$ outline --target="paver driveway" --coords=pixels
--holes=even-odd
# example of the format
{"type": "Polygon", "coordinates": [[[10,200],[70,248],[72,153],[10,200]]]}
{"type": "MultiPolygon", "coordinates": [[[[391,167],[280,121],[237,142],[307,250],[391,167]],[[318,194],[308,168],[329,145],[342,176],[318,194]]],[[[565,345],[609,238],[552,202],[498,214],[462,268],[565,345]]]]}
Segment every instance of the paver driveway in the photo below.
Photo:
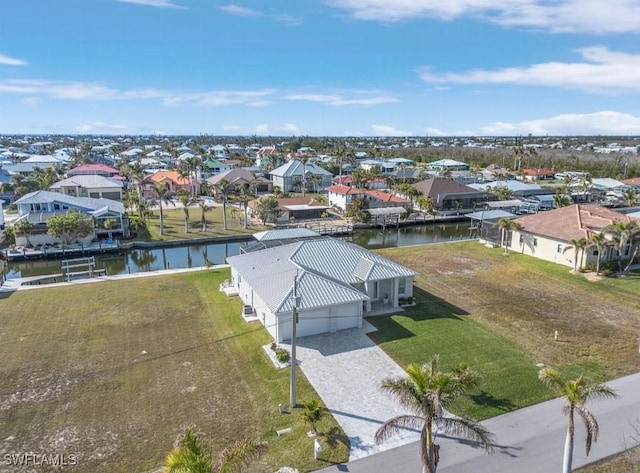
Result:
{"type": "Polygon", "coordinates": [[[321,398],[324,404],[333,415],[351,441],[350,460],[359,458],[408,443],[419,439],[419,432],[411,431],[379,445],[374,445],[374,433],[385,420],[397,415],[406,413],[395,400],[379,389],[381,380],[387,377],[405,376],[406,374],[392,359],[370,340],[365,333],[373,327],[365,322],[364,327],[300,338],[297,345],[297,356],[302,370],[321,398]]]}

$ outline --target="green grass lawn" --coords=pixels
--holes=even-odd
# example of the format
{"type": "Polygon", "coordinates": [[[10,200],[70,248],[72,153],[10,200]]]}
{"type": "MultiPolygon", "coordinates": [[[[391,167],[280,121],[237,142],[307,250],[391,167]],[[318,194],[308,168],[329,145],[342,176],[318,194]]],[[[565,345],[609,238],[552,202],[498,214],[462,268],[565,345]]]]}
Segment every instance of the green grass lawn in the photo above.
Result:
{"type": "MultiPolygon", "coordinates": [[[[269,441],[270,450],[259,471],[272,471],[286,464],[307,472],[327,464],[312,459],[312,442],[305,433],[311,428],[302,419],[302,407],[289,414],[280,414],[277,404],[289,404],[289,370],[276,370],[261,348],[272,340],[258,321],[248,324],[240,317],[241,301],[237,298],[229,299],[217,290],[219,283],[228,277],[228,270],[212,270],[193,273],[151,277],[18,292],[0,300],[0,416],[0,451],[5,453],[40,452],[79,454],[79,471],[104,472],[147,472],[159,467],[181,429],[192,424],[219,449],[235,439],[244,437],[269,441]],[[277,438],[275,430],[292,427],[290,435],[277,438]]],[[[348,459],[348,442],[330,414],[319,425],[324,460],[336,462],[348,459]]],[[[298,402],[317,396],[299,370],[298,402]]]]}
{"type": "Polygon", "coordinates": [[[264,230],[264,227],[254,224],[250,225],[248,229],[244,229],[242,220],[243,211],[239,209],[236,218],[231,206],[227,206],[227,230],[224,230],[222,207],[214,207],[205,213],[207,224],[207,231],[203,233],[201,221],[202,210],[198,207],[189,208],[189,232],[185,232],[185,217],[183,209],[163,206],[163,219],[164,235],[160,235],[160,225],[159,210],[154,210],[153,216],[148,220],[147,225],[148,232],[140,234],[140,239],[147,241],[158,241],[215,237],[233,236],[247,234],[247,235],[264,230]]]}
{"type": "Polygon", "coordinates": [[[635,372],[637,368],[637,335],[640,307],[640,278],[636,275],[626,278],[589,282],[581,275],[571,274],[568,268],[517,254],[503,256],[501,249],[489,249],[475,242],[460,243],[382,250],[383,254],[419,272],[414,288],[417,305],[398,315],[370,320],[381,330],[371,337],[403,367],[413,362],[421,363],[437,352],[446,365],[462,361],[481,372],[484,380],[480,390],[457,404],[455,410],[480,420],[514,409],[548,399],[553,395],[537,380],[538,362],[571,376],[584,375],[598,382],[635,372]],[[559,331],[560,340],[554,341],[555,329],[559,331]]]}

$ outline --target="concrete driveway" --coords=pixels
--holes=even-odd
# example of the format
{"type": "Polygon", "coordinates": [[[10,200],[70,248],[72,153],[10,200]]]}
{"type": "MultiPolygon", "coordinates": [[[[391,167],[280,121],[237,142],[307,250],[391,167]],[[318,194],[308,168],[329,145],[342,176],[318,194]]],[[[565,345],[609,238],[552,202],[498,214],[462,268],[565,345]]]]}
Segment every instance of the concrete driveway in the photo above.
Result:
{"type": "MultiPolygon", "coordinates": [[[[302,370],[324,403],[348,436],[351,442],[350,461],[415,441],[419,439],[419,431],[407,431],[406,435],[399,436],[380,445],[375,445],[373,438],[376,431],[384,421],[397,415],[406,413],[399,404],[379,389],[381,380],[387,377],[407,376],[405,372],[385,353],[370,340],[366,333],[374,329],[365,320],[364,327],[302,338],[298,339],[297,356],[302,370]]],[[[297,399],[300,404],[305,399],[297,399]]],[[[290,346],[283,346],[290,350],[290,346]]]]}

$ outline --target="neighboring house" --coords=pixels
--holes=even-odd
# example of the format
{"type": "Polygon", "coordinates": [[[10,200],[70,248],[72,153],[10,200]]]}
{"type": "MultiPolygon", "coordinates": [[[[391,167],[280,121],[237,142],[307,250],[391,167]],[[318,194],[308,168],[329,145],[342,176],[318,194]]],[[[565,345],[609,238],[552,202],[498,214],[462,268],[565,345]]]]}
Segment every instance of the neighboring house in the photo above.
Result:
{"type": "Polygon", "coordinates": [[[428,169],[440,172],[451,171],[458,171],[469,170],[469,164],[450,159],[442,159],[432,162],[428,163],[428,169]]]}
{"type": "Polygon", "coordinates": [[[397,183],[412,183],[422,179],[423,174],[423,170],[419,168],[403,168],[399,166],[391,175],[397,183]]]}
{"type": "Polygon", "coordinates": [[[330,185],[333,175],[328,171],[313,163],[309,162],[305,164],[301,161],[297,159],[292,159],[269,173],[272,182],[274,186],[279,186],[282,192],[286,193],[294,191],[299,193],[302,189],[302,183],[306,180],[307,191],[316,192],[330,185]],[[313,181],[317,178],[317,183],[313,181]]]}
{"type": "Polygon", "coordinates": [[[484,190],[491,192],[497,193],[501,187],[509,190],[512,196],[512,197],[519,198],[529,197],[539,195],[553,195],[555,191],[550,188],[544,188],[538,185],[525,183],[517,180],[509,179],[511,180],[504,180],[481,183],[468,184],[468,187],[475,189],[479,191],[484,190]]]}
{"type": "MultiPolygon", "coordinates": [[[[159,185],[164,183],[167,187],[170,193],[176,193],[181,190],[184,190],[190,193],[193,189],[192,179],[180,176],[180,174],[176,171],[159,171],[151,175],[150,175],[145,186],[144,193],[145,197],[154,197],[153,188],[154,185],[159,185]]],[[[199,186],[196,182],[195,194],[199,193],[199,186]]]]}
{"type": "Polygon", "coordinates": [[[329,206],[333,207],[342,212],[346,210],[347,206],[352,202],[354,197],[361,198],[369,200],[369,208],[396,207],[406,205],[411,205],[410,201],[395,195],[385,192],[377,190],[361,189],[344,185],[333,185],[326,188],[329,206]]]}
{"type": "Polygon", "coordinates": [[[272,185],[271,181],[261,176],[257,177],[251,172],[242,168],[233,168],[226,171],[206,179],[206,182],[213,187],[217,186],[220,181],[225,180],[231,184],[234,188],[234,192],[238,191],[240,187],[245,187],[249,188],[253,187],[252,192],[258,194],[271,192],[272,188],[272,185]]]}
{"type": "MultiPolygon", "coordinates": [[[[317,201],[307,196],[305,197],[297,197],[281,198],[277,199],[279,208],[281,213],[276,223],[284,223],[292,220],[296,221],[308,219],[316,219],[321,218],[322,214],[328,210],[328,205],[317,201]]],[[[260,199],[256,199],[248,202],[248,206],[250,215],[254,216],[254,210],[260,199]]]]}
{"type": "Polygon", "coordinates": [[[91,175],[79,174],[55,183],[48,190],[78,197],[104,198],[115,200],[123,200],[123,181],[110,178],[99,175],[91,175]]]}
{"type": "Polygon", "coordinates": [[[120,172],[118,169],[102,164],[84,164],[67,171],[67,177],[71,177],[79,175],[96,175],[105,177],[110,178],[120,178],[120,172]]]}
{"type": "Polygon", "coordinates": [[[633,177],[635,178],[624,179],[620,181],[620,182],[629,187],[635,188],[636,192],[640,192],[640,177],[633,177]]]}
{"type": "MultiPolygon", "coordinates": [[[[74,209],[93,219],[95,223],[95,232],[83,239],[82,243],[86,244],[92,240],[101,236],[128,234],[128,222],[123,204],[114,200],[101,198],[97,199],[86,197],[75,197],[49,191],[37,191],[25,195],[15,202],[19,215],[14,224],[26,219],[36,227],[33,233],[29,236],[29,240],[32,245],[39,245],[59,243],[57,239],[47,234],[47,222],[50,217],[67,213],[74,209]],[[108,230],[104,229],[102,222],[109,219],[117,222],[108,230]]],[[[27,245],[27,239],[22,235],[16,235],[16,245],[27,245]]]]}
{"type": "MultiPolygon", "coordinates": [[[[575,254],[573,249],[565,251],[567,247],[571,245],[570,241],[582,238],[590,239],[592,235],[602,232],[609,226],[616,222],[627,222],[635,219],[596,204],[576,204],[520,218],[516,221],[520,228],[511,232],[509,247],[513,250],[548,261],[573,267],[575,254]]],[[[597,250],[594,245],[584,251],[584,255],[579,254],[577,264],[579,269],[596,263],[597,257],[597,250]]],[[[617,251],[611,247],[607,247],[601,258],[601,262],[611,261],[617,258],[617,251]]],[[[623,250],[624,256],[630,256],[631,250],[629,246],[623,250]]],[[[612,237],[605,232],[610,241],[612,237]]]]}
{"type": "Polygon", "coordinates": [[[202,168],[203,174],[207,177],[213,176],[227,171],[232,168],[225,162],[213,159],[208,159],[203,162],[202,168]]]}
{"type": "Polygon", "coordinates": [[[275,147],[267,146],[268,147],[263,147],[258,150],[255,157],[255,166],[260,168],[269,167],[270,163],[279,161],[282,157],[275,147]]]}
{"type": "Polygon", "coordinates": [[[413,283],[415,272],[354,244],[330,238],[308,240],[227,258],[227,262],[231,267],[231,284],[236,288],[244,304],[251,307],[255,314],[276,341],[282,342],[291,338],[292,311],[296,302],[298,315],[297,336],[301,337],[362,326],[363,318],[377,305],[386,302],[393,307],[398,307],[400,298],[413,296],[413,283]]]}
{"type": "Polygon", "coordinates": [[[440,177],[436,177],[418,182],[412,185],[418,190],[422,196],[431,198],[434,209],[444,212],[451,211],[461,212],[470,211],[476,206],[494,198],[486,192],[472,187],[460,184],[450,179],[440,177]]]}
{"type": "Polygon", "coordinates": [[[534,181],[545,180],[551,180],[555,179],[556,172],[554,170],[539,168],[527,168],[519,170],[517,177],[522,180],[534,181]]]}

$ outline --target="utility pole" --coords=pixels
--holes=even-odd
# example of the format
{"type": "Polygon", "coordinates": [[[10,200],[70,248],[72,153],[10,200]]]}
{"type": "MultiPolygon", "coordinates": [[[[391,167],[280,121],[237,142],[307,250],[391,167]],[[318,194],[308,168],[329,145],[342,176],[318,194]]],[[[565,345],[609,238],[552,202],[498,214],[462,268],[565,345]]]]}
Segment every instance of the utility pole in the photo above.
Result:
{"type": "Polygon", "coordinates": [[[292,317],[291,340],[291,368],[290,401],[290,410],[296,406],[296,328],[298,320],[298,307],[300,300],[297,294],[297,271],[294,279],[293,300],[292,317]]]}

